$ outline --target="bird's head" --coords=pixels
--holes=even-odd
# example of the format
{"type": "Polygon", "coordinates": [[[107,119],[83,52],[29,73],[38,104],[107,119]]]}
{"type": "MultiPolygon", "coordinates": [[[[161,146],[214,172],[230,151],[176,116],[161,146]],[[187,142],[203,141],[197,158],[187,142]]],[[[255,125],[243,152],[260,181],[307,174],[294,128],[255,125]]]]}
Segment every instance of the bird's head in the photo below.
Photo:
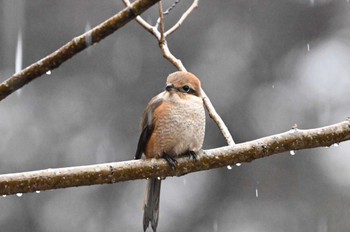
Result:
{"type": "Polygon", "coordinates": [[[190,96],[195,96],[201,98],[202,96],[201,91],[202,93],[200,80],[193,74],[189,72],[178,71],[170,74],[167,79],[165,90],[171,94],[176,94],[181,98],[187,98],[190,96]]]}

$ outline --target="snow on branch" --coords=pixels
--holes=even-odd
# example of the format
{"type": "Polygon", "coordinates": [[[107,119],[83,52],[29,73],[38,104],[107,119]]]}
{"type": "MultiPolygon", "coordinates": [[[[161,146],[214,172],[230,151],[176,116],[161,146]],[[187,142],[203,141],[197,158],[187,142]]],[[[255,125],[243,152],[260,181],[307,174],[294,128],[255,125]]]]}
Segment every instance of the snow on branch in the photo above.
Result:
{"type": "Polygon", "coordinates": [[[102,184],[109,184],[117,182],[158,177],[163,178],[170,176],[179,176],[194,172],[223,167],[231,167],[238,163],[249,162],[264,157],[288,151],[305,149],[310,148],[330,146],[350,139],[350,119],[333,125],[314,129],[304,130],[295,128],[283,133],[270,136],[247,142],[203,151],[199,155],[197,160],[190,159],[186,157],[178,159],[178,165],[175,170],[169,167],[168,163],[162,159],[135,160],[131,161],[109,163],[94,165],[62,168],[41,170],[35,171],[0,175],[0,195],[20,194],[25,193],[63,188],[102,184]]]}
{"type": "Polygon", "coordinates": [[[135,18],[160,0],[137,0],[125,8],[117,14],[94,28],[81,35],[76,37],[54,52],[10,77],[0,84],[0,101],[2,100],[31,81],[39,77],[47,72],[59,67],[63,63],[81,51],[105,38],[135,18]]]}

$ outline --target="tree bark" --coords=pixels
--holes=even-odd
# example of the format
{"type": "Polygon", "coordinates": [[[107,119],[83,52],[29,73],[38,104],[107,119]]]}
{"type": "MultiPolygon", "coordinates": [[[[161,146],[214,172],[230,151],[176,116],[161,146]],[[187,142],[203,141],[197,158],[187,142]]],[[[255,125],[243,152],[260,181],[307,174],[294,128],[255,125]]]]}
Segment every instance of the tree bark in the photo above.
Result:
{"type": "Polygon", "coordinates": [[[166,161],[161,159],[137,160],[84,166],[50,169],[28,172],[0,175],[0,195],[9,195],[13,194],[81,186],[101,184],[109,184],[117,182],[139,179],[156,178],[164,178],[170,176],[179,176],[193,172],[201,171],[215,168],[226,167],[230,168],[239,163],[248,162],[268,156],[288,151],[319,147],[330,146],[350,139],[350,119],[343,122],[328,126],[309,130],[292,129],[284,133],[274,135],[243,143],[203,151],[198,156],[198,160],[189,159],[188,157],[179,158],[176,169],[170,168],[166,161]]]}

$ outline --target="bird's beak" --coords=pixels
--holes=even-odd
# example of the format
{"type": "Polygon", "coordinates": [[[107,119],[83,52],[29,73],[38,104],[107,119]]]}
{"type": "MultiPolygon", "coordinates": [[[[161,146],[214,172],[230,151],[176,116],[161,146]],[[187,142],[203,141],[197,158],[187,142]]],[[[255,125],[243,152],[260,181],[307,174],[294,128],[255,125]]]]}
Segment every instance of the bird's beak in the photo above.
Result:
{"type": "Polygon", "coordinates": [[[174,88],[173,84],[169,83],[167,84],[166,85],[165,90],[169,92],[174,89],[174,88]]]}

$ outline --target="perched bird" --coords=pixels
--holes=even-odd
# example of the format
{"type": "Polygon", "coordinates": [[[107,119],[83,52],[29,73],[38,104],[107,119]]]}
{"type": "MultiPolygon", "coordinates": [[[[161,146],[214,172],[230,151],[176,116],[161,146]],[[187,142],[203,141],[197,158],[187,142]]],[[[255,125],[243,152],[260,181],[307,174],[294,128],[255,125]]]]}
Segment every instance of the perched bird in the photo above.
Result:
{"type": "MultiPolygon", "coordinates": [[[[170,166],[175,167],[177,163],[176,158],[185,155],[196,158],[196,153],[202,148],[205,132],[205,112],[202,99],[201,91],[201,84],[198,78],[191,73],[179,71],[169,75],[167,79],[165,90],[151,99],[144,111],[141,124],[142,130],[135,155],[135,159],[140,159],[143,153],[146,158],[163,158],[168,162],[170,166]]],[[[146,232],[150,222],[154,232],[156,232],[159,215],[159,203],[161,183],[160,179],[155,178],[148,180],[144,205],[143,227],[146,232]]]]}

